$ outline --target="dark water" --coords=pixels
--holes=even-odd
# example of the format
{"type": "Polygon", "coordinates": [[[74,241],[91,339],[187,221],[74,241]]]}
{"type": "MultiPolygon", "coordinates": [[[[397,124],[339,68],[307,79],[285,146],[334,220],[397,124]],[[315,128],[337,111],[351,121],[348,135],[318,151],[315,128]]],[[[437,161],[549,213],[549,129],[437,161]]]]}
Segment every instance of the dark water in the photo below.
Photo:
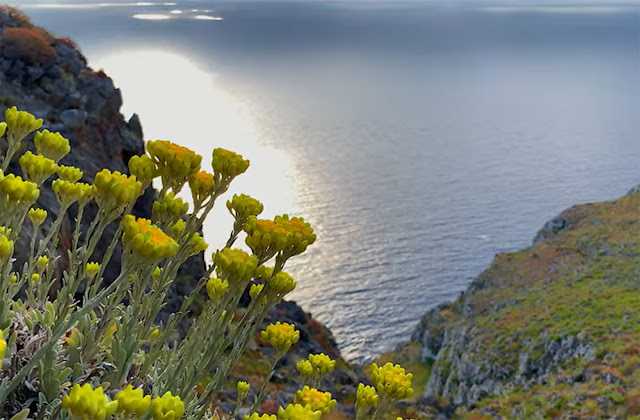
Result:
{"type": "MultiPolygon", "coordinates": [[[[317,317],[329,324],[349,358],[370,356],[408,338],[415,321],[431,306],[455,297],[491,260],[495,253],[526,247],[541,224],[571,204],[618,197],[640,180],[640,9],[634,5],[450,2],[422,3],[344,2],[206,2],[159,6],[126,5],[95,8],[26,8],[35,22],[76,40],[91,61],[105,67],[123,89],[127,111],[140,111],[147,134],[168,137],[206,150],[219,142],[233,142],[233,132],[246,134],[243,152],[256,161],[257,177],[277,181],[253,191],[274,213],[288,208],[307,217],[318,228],[319,242],[289,268],[300,284],[293,296],[317,317]],[[185,106],[204,117],[185,124],[162,117],[185,106]],[[221,136],[183,135],[184,125],[215,133],[221,127],[221,136]],[[168,20],[133,20],[135,14],[167,14],[168,20]],[[199,14],[224,20],[195,20],[199,14]],[[150,78],[153,88],[141,88],[150,78]],[[137,52],[153,51],[147,58],[137,52]]],[[[212,224],[210,238],[218,237],[212,224]]]]}

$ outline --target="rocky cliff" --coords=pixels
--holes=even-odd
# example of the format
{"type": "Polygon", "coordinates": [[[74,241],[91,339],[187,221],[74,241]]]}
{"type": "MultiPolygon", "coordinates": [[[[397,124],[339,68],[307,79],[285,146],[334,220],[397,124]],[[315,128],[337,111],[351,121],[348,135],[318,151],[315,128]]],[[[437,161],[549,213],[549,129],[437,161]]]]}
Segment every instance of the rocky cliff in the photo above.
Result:
{"type": "Polygon", "coordinates": [[[533,246],[521,251],[497,255],[489,269],[482,273],[456,301],[438,306],[425,315],[413,335],[412,340],[420,346],[422,361],[432,366],[425,392],[426,400],[444,417],[483,419],[516,418],[608,419],[639,418],[640,410],[640,199],[640,193],[636,189],[616,201],[588,204],[572,207],[550,222],[536,235],[533,246]]]}
{"type": "MultiPolygon", "coordinates": [[[[127,122],[120,113],[122,102],[121,92],[104,72],[90,68],[73,40],[57,37],[44,29],[32,25],[26,16],[12,8],[0,5],[0,113],[12,105],[27,110],[44,120],[43,129],[58,131],[70,140],[72,151],[62,160],[61,164],[78,166],[84,170],[83,182],[92,182],[95,174],[103,168],[127,172],[127,163],[131,156],[145,153],[141,123],[135,114],[127,122]]],[[[352,368],[343,361],[331,332],[293,302],[283,302],[269,314],[267,322],[280,321],[294,323],[301,332],[301,340],[282,362],[268,391],[274,401],[284,403],[298,387],[293,367],[297,361],[311,353],[323,352],[339,360],[339,368],[325,386],[337,396],[355,390],[355,377],[352,368]]],[[[205,273],[204,259],[202,254],[189,260],[182,269],[168,300],[165,316],[179,307],[182,297],[192,290],[193,283],[205,273]]],[[[238,369],[238,375],[246,375],[259,382],[263,367],[258,360],[262,352],[267,351],[257,339],[245,361],[238,369]]],[[[76,216],[72,209],[64,222],[60,240],[59,255],[65,256],[76,216]]],[[[51,189],[46,187],[36,205],[48,211],[52,220],[57,214],[59,207],[51,189]]],[[[137,201],[134,213],[140,216],[149,217],[155,192],[149,191],[137,201]]],[[[28,253],[29,233],[26,229],[22,234],[16,253],[18,268],[28,253]]],[[[105,276],[109,280],[117,275],[120,259],[117,250],[105,276]]],[[[115,230],[113,225],[96,249],[96,257],[103,254],[115,230]]],[[[17,161],[18,153],[10,166],[10,172],[21,174],[17,161]]],[[[94,208],[85,210],[85,222],[96,216],[94,208]]],[[[49,227],[45,225],[39,235],[46,235],[49,227]]],[[[4,152],[5,142],[0,142],[0,152],[4,152]]],[[[61,260],[60,269],[64,268],[65,262],[61,260]]],[[[221,404],[227,403],[224,394],[221,404]]]]}

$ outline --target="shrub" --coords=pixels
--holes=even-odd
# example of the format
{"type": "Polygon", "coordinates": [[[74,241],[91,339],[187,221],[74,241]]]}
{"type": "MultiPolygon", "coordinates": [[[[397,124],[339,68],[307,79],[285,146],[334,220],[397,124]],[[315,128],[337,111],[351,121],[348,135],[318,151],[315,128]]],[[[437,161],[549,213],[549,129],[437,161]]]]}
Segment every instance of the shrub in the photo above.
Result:
{"type": "Polygon", "coordinates": [[[55,51],[41,31],[34,27],[7,27],[2,30],[1,44],[2,48],[12,53],[21,58],[28,63],[35,64],[43,63],[47,62],[55,57],[55,51]]]}
{"type": "MultiPolygon", "coordinates": [[[[24,178],[6,172],[10,161],[28,135],[41,127],[43,121],[13,107],[5,112],[6,123],[0,123],[0,139],[6,132],[7,152],[0,165],[0,356],[9,362],[0,373],[0,408],[23,420],[34,410],[41,419],[142,419],[167,420],[212,418],[212,404],[269,310],[297,286],[294,279],[283,270],[289,260],[303,253],[317,239],[311,226],[301,218],[282,215],[271,220],[258,218],[264,206],[257,200],[245,195],[234,196],[226,205],[235,220],[226,247],[215,252],[206,274],[164,325],[155,322],[180,266],[190,257],[208,249],[199,233],[209,212],[233,180],[247,170],[250,162],[232,151],[216,148],[212,154],[212,173],[201,171],[202,156],[168,141],[148,141],[148,154],[133,157],[129,163],[130,176],[105,169],[96,174],[93,184],[81,183],[82,170],[57,164],[70,150],[69,141],[58,133],[39,131],[34,136],[36,153],[28,152],[19,158],[24,178]],[[64,274],[55,279],[59,231],[66,213],[71,207],[77,216],[64,274]],[[51,176],[57,177],[50,184],[61,209],[50,225],[47,236],[38,240],[36,233],[47,220],[47,211],[32,207],[51,176]],[[136,201],[157,177],[162,184],[149,221],[130,214],[136,201]],[[205,289],[209,297],[182,340],[169,342],[178,324],[190,314],[191,306],[205,289]],[[14,245],[25,231],[32,230],[30,254],[22,270],[16,270],[13,263],[14,245]],[[102,276],[118,242],[122,243],[123,253],[120,275],[108,285],[102,276]],[[99,261],[89,261],[108,225],[118,224],[117,233],[99,261]],[[240,318],[235,317],[241,298],[253,280],[250,303],[240,318]],[[83,214],[88,205],[97,206],[97,216],[83,229],[83,214]],[[191,206],[175,195],[188,187],[194,200],[191,206]],[[233,246],[242,234],[251,254],[233,246]],[[59,288],[55,299],[48,298],[55,283],[59,288]],[[73,298],[83,289],[83,300],[73,298]]],[[[327,355],[311,355],[298,367],[307,385],[298,392],[289,406],[278,408],[278,420],[318,420],[336,405],[330,394],[317,390],[322,378],[334,369],[335,363],[327,355]]],[[[357,404],[358,419],[381,419],[397,400],[412,396],[411,375],[398,365],[370,366],[375,387],[359,386],[357,404]]],[[[251,419],[276,418],[255,412],[264,400],[266,387],[278,362],[301,335],[292,324],[272,323],[259,336],[273,348],[263,383],[250,404],[251,419]]],[[[248,383],[238,383],[236,410],[223,416],[235,419],[249,394],[248,383]]]]}

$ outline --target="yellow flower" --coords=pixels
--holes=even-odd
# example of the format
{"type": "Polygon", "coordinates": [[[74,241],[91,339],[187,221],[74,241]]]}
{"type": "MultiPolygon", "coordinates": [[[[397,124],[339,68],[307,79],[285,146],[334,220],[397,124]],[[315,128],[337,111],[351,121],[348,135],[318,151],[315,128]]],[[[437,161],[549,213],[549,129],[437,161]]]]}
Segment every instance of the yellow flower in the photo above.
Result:
{"type": "Polygon", "coordinates": [[[204,240],[202,236],[196,232],[192,234],[186,247],[188,251],[189,256],[196,255],[204,251],[208,248],[208,244],[204,240]]]}
{"type": "Polygon", "coordinates": [[[58,165],[57,173],[60,179],[74,183],[80,180],[83,176],[83,172],[78,168],[72,166],[58,165]]]}
{"type": "Polygon", "coordinates": [[[36,261],[36,266],[39,272],[43,273],[49,263],[49,258],[46,256],[40,256],[36,261]]]}
{"type": "Polygon", "coordinates": [[[294,256],[300,254],[305,251],[307,247],[315,242],[316,236],[313,229],[310,224],[300,217],[296,217],[290,218],[287,214],[275,217],[274,222],[284,229],[287,233],[287,239],[285,251],[288,256],[294,256]]]}
{"type": "Polygon", "coordinates": [[[56,162],[57,163],[66,155],[70,152],[69,140],[64,137],[58,132],[52,133],[47,130],[36,132],[34,139],[35,146],[38,153],[39,154],[56,162]]]}
{"type": "Polygon", "coordinates": [[[285,408],[279,407],[278,412],[278,420],[319,420],[322,416],[322,411],[313,411],[310,407],[299,404],[290,404],[285,408]]]}
{"type": "Polygon", "coordinates": [[[410,373],[406,373],[404,368],[396,364],[388,363],[380,368],[375,362],[370,365],[371,378],[379,394],[386,396],[393,400],[400,400],[413,396],[414,391],[411,385],[413,375],[410,373]]]}
{"type": "Polygon", "coordinates": [[[296,396],[296,402],[308,407],[315,411],[320,411],[324,414],[329,413],[335,406],[337,402],[332,397],[331,393],[319,391],[315,388],[311,388],[305,385],[302,389],[297,391],[296,396]]]}
{"type": "Polygon", "coordinates": [[[260,278],[268,285],[267,292],[272,296],[278,299],[282,299],[287,294],[294,290],[296,286],[296,283],[291,275],[283,271],[280,271],[273,277],[273,267],[261,266],[256,271],[256,276],[260,278]]]}
{"type": "Polygon", "coordinates": [[[277,354],[282,354],[287,352],[293,344],[297,343],[300,336],[300,332],[296,330],[294,325],[286,323],[277,322],[274,324],[269,324],[265,330],[261,331],[261,339],[269,343],[274,349],[277,354]]]}
{"type": "Polygon", "coordinates": [[[4,134],[6,130],[7,124],[4,122],[0,122],[0,136],[1,138],[4,134]]]}
{"type": "Polygon", "coordinates": [[[257,258],[249,255],[245,252],[239,249],[224,248],[224,249],[215,254],[216,270],[219,277],[229,281],[230,285],[234,287],[240,287],[244,288],[253,275],[257,265],[257,258]]]}
{"type": "Polygon", "coordinates": [[[135,200],[141,195],[142,189],[142,184],[137,180],[135,176],[127,176],[117,171],[112,172],[107,169],[104,169],[96,174],[94,182],[96,189],[96,201],[100,207],[109,209],[118,208],[122,208],[135,200]]]}
{"type": "Polygon", "coordinates": [[[191,191],[194,203],[198,203],[202,204],[210,197],[214,194],[216,185],[214,179],[213,175],[205,171],[201,171],[193,175],[189,180],[189,184],[191,191]]]}
{"type": "Polygon", "coordinates": [[[92,280],[96,277],[100,270],[100,264],[96,262],[91,262],[86,264],[85,268],[85,272],[88,278],[92,280]]]}
{"type": "Polygon", "coordinates": [[[6,125],[9,131],[7,137],[11,146],[11,144],[18,143],[30,133],[40,128],[43,123],[43,119],[37,119],[31,114],[25,111],[19,111],[14,105],[14,107],[6,109],[5,114],[6,125]]]}
{"type": "Polygon", "coordinates": [[[35,284],[39,283],[40,279],[40,275],[36,273],[33,273],[31,276],[31,281],[34,285],[35,284]]]}
{"type": "Polygon", "coordinates": [[[295,366],[299,373],[304,377],[309,378],[313,376],[314,372],[313,368],[309,360],[305,359],[300,361],[295,366]]]}
{"type": "Polygon", "coordinates": [[[187,181],[200,170],[202,157],[191,150],[168,141],[158,140],[147,142],[147,149],[150,156],[157,167],[163,183],[163,187],[172,189],[175,193],[179,192],[187,181]]]}
{"type": "Polygon", "coordinates": [[[148,188],[151,184],[153,179],[160,175],[159,171],[154,162],[148,155],[136,156],[131,157],[128,164],[129,172],[139,180],[142,184],[144,189],[148,188]]]}
{"type": "Polygon", "coordinates": [[[151,404],[151,415],[154,420],[177,420],[181,419],[184,413],[184,404],[179,396],[172,396],[171,392],[167,392],[161,397],[156,397],[151,404]]]}
{"type": "Polygon", "coordinates": [[[253,216],[257,216],[263,212],[263,204],[259,201],[245,194],[241,194],[239,195],[234,195],[232,199],[227,201],[226,205],[229,211],[234,218],[234,230],[238,232],[242,230],[249,217],[253,216]]]}
{"type": "Polygon", "coordinates": [[[359,410],[363,409],[367,410],[371,408],[377,407],[379,402],[379,398],[374,387],[365,385],[361,383],[358,386],[356,394],[356,405],[359,410]]]}
{"type": "Polygon", "coordinates": [[[319,375],[323,375],[329,373],[333,371],[335,367],[335,361],[328,356],[322,353],[318,354],[310,354],[308,358],[315,373],[319,375]]]}
{"type": "Polygon", "coordinates": [[[265,414],[260,415],[260,414],[254,412],[250,415],[245,415],[242,420],[277,420],[277,418],[275,415],[265,414]]]}
{"type": "Polygon", "coordinates": [[[9,174],[0,178],[0,201],[3,209],[8,212],[14,211],[19,208],[29,207],[35,203],[40,193],[38,186],[32,182],[24,180],[20,177],[13,174],[9,174]]]}
{"type": "Polygon", "coordinates": [[[46,219],[47,215],[47,211],[42,209],[38,209],[32,208],[28,211],[28,217],[34,226],[40,226],[46,219]]]}
{"type": "Polygon", "coordinates": [[[74,385],[68,395],[63,396],[61,404],[62,408],[70,415],[71,419],[78,420],[103,420],[114,414],[118,406],[118,401],[109,401],[109,399],[104,393],[102,387],[99,387],[94,390],[87,382],[81,387],[77,384],[74,385]]]}
{"type": "Polygon", "coordinates": [[[2,330],[0,330],[0,369],[2,369],[3,359],[7,349],[7,343],[4,339],[4,336],[2,330]]]}
{"type": "Polygon", "coordinates": [[[153,340],[157,339],[159,337],[160,333],[160,332],[159,328],[155,328],[150,335],[150,339],[153,340]]]}
{"type": "Polygon", "coordinates": [[[14,246],[14,242],[8,238],[5,234],[0,231],[0,261],[4,260],[9,257],[13,254],[14,246]]]}
{"type": "Polygon", "coordinates": [[[239,398],[244,399],[247,395],[250,389],[250,386],[248,382],[244,381],[238,381],[236,386],[239,398]]]}
{"type": "Polygon", "coordinates": [[[212,167],[214,174],[216,185],[220,186],[221,191],[226,191],[230,182],[236,177],[246,171],[249,166],[249,161],[244,159],[242,156],[234,152],[220,148],[215,148],[212,153],[212,167]]]}
{"type": "Polygon", "coordinates": [[[132,385],[128,385],[116,394],[115,399],[118,403],[118,407],[117,411],[124,416],[127,417],[135,416],[136,419],[141,419],[146,413],[148,411],[151,404],[151,396],[149,395],[144,396],[142,389],[133,389],[132,385]]]}
{"type": "Polygon", "coordinates": [[[224,281],[218,278],[213,277],[208,280],[206,286],[207,293],[210,298],[215,301],[220,301],[224,296],[229,286],[229,282],[225,280],[224,281]]]}
{"type": "Polygon", "coordinates": [[[249,294],[252,299],[254,299],[260,294],[264,287],[264,284],[252,284],[250,287],[249,294]]]}
{"type": "Polygon", "coordinates": [[[175,197],[175,193],[168,193],[153,202],[152,209],[152,220],[157,223],[162,224],[170,224],[176,221],[186,214],[189,209],[189,204],[184,202],[181,198],[175,197]]]}
{"type": "Polygon", "coordinates": [[[244,230],[247,235],[245,243],[261,261],[266,261],[272,257],[278,252],[284,250],[286,246],[286,230],[271,220],[259,219],[254,216],[250,216],[244,226],[244,230]]]}
{"type": "Polygon", "coordinates": [[[122,241],[137,257],[156,263],[163,259],[174,256],[178,250],[178,244],[170,237],[163,232],[149,221],[142,218],[137,219],[132,215],[125,215],[122,221],[123,233],[122,241]]]}
{"type": "Polygon", "coordinates": [[[24,176],[39,185],[40,185],[47,179],[57,171],[58,167],[55,161],[44,156],[34,154],[28,151],[20,157],[19,162],[24,176]]]}
{"type": "Polygon", "coordinates": [[[68,206],[77,201],[80,206],[84,206],[87,204],[96,196],[97,190],[95,186],[89,184],[77,182],[72,182],[62,179],[57,179],[52,182],[51,187],[55,194],[57,200],[63,208],[68,206]]]}

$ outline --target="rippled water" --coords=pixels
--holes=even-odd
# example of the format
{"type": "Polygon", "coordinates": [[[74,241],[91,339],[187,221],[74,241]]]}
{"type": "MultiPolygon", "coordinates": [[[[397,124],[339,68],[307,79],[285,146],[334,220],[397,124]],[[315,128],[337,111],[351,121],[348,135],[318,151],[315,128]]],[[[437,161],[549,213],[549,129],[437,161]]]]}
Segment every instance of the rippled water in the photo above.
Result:
{"type": "MultiPolygon", "coordinates": [[[[332,328],[348,358],[360,358],[381,352],[408,338],[417,319],[434,304],[454,298],[489,263],[495,253],[526,247],[543,222],[574,203],[618,197],[640,180],[640,10],[632,4],[527,3],[455,2],[404,3],[376,2],[283,3],[234,1],[148,5],[42,7],[26,9],[36,22],[77,40],[92,64],[105,67],[123,89],[127,112],[139,111],[148,137],[168,137],[204,151],[219,143],[242,150],[256,164],[240,187],[263,199],[270,214],[291,210],[308,218],[318,230],[319,242],[290,267],[300,284],[293,297],[332,328]],[[136,19],[133,15],[162,15],[169,19],[136,19]]],[[[225,236],[219,224],[206,227],[210,240],[217,241],[225,236]]]]}

